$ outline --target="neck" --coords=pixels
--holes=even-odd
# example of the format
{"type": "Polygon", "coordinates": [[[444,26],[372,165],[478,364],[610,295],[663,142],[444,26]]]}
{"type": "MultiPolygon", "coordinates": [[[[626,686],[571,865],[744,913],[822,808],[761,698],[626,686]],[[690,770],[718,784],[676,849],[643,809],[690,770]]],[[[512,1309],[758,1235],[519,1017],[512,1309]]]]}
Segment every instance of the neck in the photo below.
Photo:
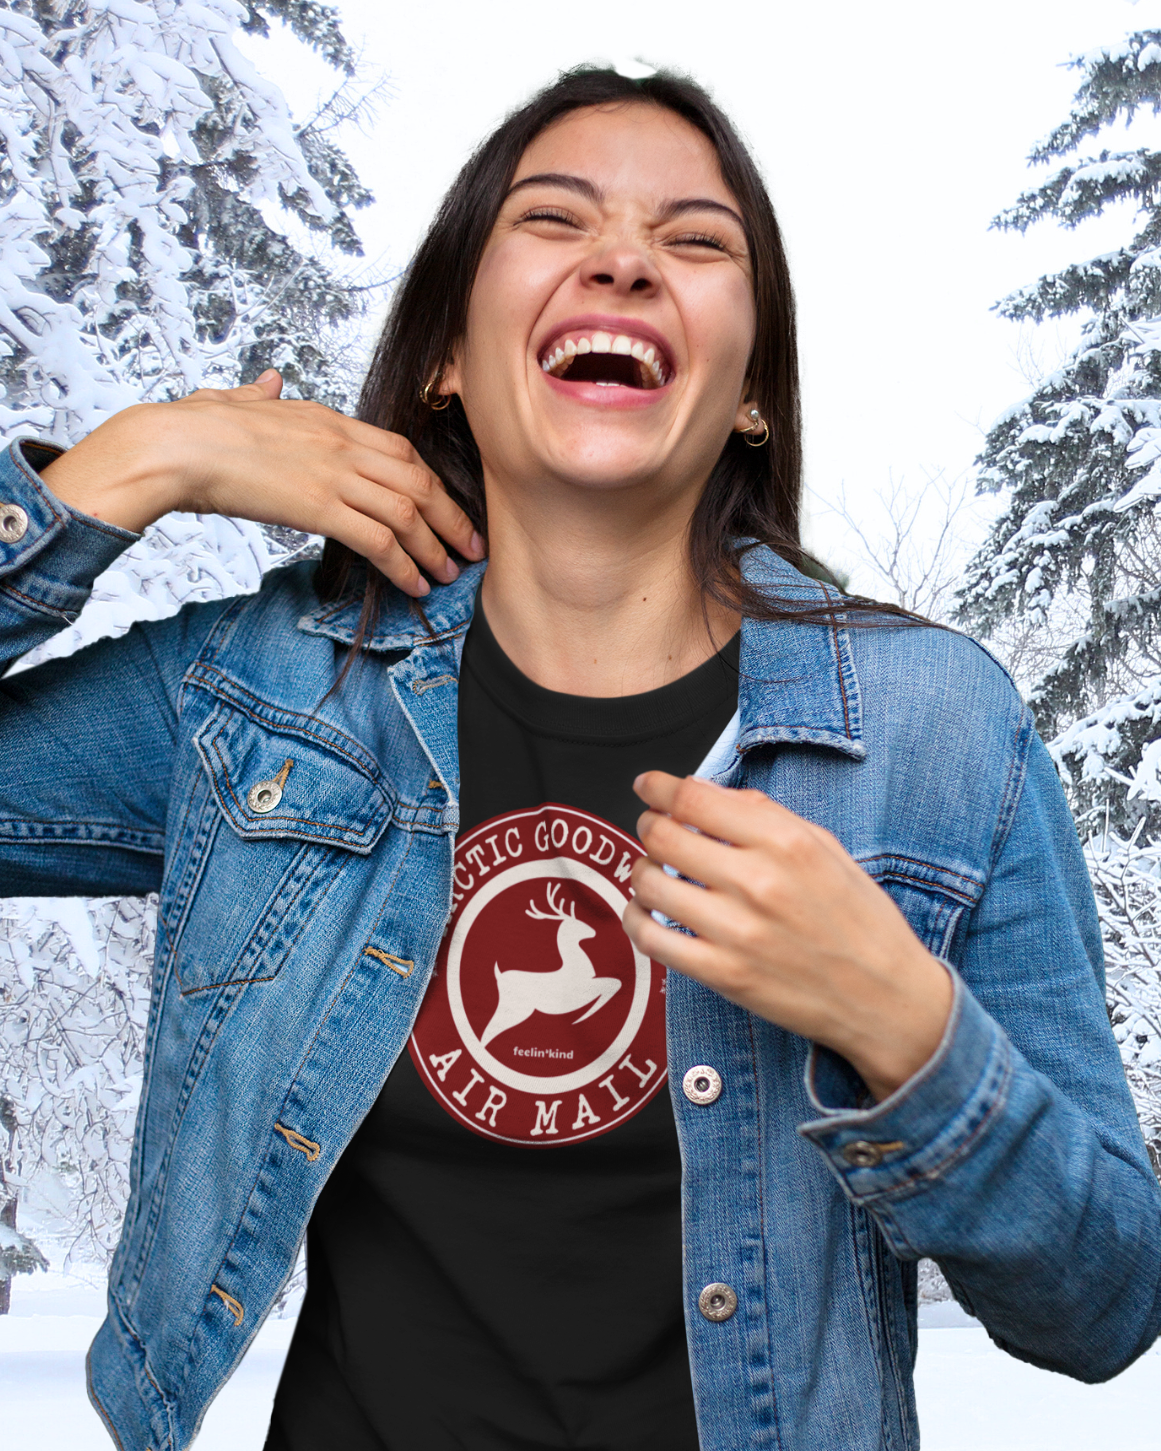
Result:
{"type": "Polygon", "coordinates": [[[536,500],[521,498],[518,508],[488,491],[490,558],[481,593],[489,625],[504,652],[525,675],[546,689],[585,696],[624,696],[659,688],[696,668],[725,644],[739,626],[739,615],[704,600],[688,564],[687,528],[691,509],[673,506],[639,508],[633,500],[606,493],[567,498],[548,490],[536,500]]]}

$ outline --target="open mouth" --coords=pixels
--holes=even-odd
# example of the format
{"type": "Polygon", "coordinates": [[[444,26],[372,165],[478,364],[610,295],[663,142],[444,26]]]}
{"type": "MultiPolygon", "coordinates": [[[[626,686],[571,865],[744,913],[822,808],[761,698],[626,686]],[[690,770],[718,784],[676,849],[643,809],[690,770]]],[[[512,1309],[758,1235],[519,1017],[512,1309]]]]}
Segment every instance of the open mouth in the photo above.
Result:
{"type": "Polygon", "coordinates": [[[664,387],[672,378],[672,369],[667,359],[655,344],[621,333],[594,330],[568,333],[553,340],[539,358],[544,372],[555,378],[604,386],[648,390],[664,387]]]}

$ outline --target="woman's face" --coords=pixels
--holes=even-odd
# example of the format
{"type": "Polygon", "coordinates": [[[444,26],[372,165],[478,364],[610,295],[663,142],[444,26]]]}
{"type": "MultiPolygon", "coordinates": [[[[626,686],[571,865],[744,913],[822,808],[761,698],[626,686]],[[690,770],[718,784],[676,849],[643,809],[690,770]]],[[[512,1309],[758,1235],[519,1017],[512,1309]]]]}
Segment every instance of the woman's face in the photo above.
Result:
{"type": "Polygon", "coordinates": [[[714,148],[702,133],[672,112],[650,104],[630,103],[573,112],[542,133],[526,150],[486,247],[473,288],[465,336],[445,374],[444,388],[460,394],[492,488],[555,480],[602,490],[650,483],[668,495],[700,490],[732,429],[749,424],[744,392],[755,321],[748,250],[737,202],[722,180],[714,148]]]}

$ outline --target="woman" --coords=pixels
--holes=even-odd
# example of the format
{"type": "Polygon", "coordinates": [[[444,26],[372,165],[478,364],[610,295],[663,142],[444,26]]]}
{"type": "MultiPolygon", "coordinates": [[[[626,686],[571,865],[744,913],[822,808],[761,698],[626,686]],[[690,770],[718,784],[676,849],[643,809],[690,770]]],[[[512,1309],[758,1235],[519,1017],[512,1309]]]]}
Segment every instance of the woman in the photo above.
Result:
{"type": "Polygon", "coordinates": [[[272,1417],[270,1448],[584,1448],[831,1451],[914,1446],[915,1259],[936,1257],[962,1301],[1014,1355],[1089,1380],[1113,1376],[1151,1343],[1160,1326],[1158,1199],[1103,1008],[1099,933],[1075,834],[1047,755],[1000,669],[971,641],[841,597],[799,572],[797,399],[791,297],[775,220],[755,169],[723,115],[688,81],[570,74],[500,126],[455,183],[398,296],[355,421],[278,397],[279,379],[119,414],[67,453],[23,443],[2,458],[3,621],[12,656],[74,617],[94,576],[149,522],[172,508],[216,510],[326,533],[325,561],[273,573],[257,596],[197,606],[6,683],[0,834],[5,892],[161,892],[157,964],[129,1206],[89,1374],[94,1403],[126,1451],[185,1448],[276,1297],[308,1232],[309,1290],[272,1417]]]}

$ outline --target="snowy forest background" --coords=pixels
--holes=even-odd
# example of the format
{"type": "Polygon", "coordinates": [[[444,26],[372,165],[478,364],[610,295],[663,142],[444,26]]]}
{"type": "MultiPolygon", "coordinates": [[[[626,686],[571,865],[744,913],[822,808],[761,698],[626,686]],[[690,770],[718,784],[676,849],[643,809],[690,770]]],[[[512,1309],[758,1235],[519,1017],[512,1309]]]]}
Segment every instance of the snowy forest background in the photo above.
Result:
{"type": "MultiPolygon", "coordinates": [[[[0,432],[74,442],[119,407],[251,378],[268,365],[280,368],[290,393],[349,408],[387,280],[362,260],[354,215],[372,199],[341,148],[341,136],[376,103],[376,78],[364,73],[331,8],[306,0],[0,0],[0,432]],[[330,68],[334,85],[311,114],[293,115],[282,92],[250,60],[247,40],[276,26],[330,68]]],[[[972,475],[891,487],[874,506],[838,494],[832,505],[879,592],[985,638],[1029,698],[1069,793],[1100,905],[1109,970],[1109,1010],[1156,1168],[1161,1166],[1161,149],[1137,144],[1140,122],[1161,115],[1161,31],[1143,31],[1074,60],[1077,91],[1070,113],[1030,156],[1037,183],[994,221],[1003,230],[1108,218],[1123,232],[1115,250],[1075,260],[997,303],[1000,314],[1068,339],[985,436],[972,475]]],[[[0,901],[0,1314],[14,1276],[44,1261],[103,1264],[114,1245],[123,1201],[148,993],[154,905],[151,900],[0,901]]],[[[264,571],[316,542],[242,521],[174,514],[156,525],[102,577],[78,622],[38,653],[60,655],[196,600],[255,589],[264,571]]]]}

